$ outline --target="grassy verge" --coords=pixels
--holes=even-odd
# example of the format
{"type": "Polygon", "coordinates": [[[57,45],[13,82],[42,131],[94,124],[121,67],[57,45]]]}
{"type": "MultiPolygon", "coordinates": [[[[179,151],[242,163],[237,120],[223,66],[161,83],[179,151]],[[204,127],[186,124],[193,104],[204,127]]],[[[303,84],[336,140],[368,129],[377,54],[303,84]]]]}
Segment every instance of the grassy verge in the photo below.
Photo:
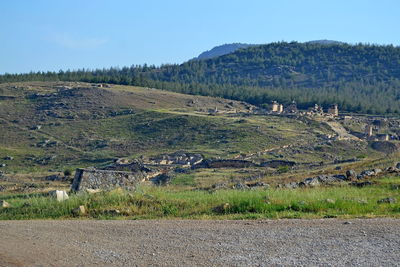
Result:
{"type": "Polygon", "coordinates": [[[400,183],[400,177],[389,177],[380,180],[373,186],[358,188],[349,186],[312,188],[291,190],[285,189],[251,190],[246,191],[234,190],[204,191],[186,189],[180,186],[158,187],[141,187],[135,192],[129,192],[121,190],[92,194],[71,195],[69,200],[62,202],[58,202],[50,197],[42,194],[20,195],[1,195],[0,199],[7,201],[12,206],[8,208],[0,208],[0,219],[63,219],[76,218],[72,210],[83,204],[88,212],[79,218],[112,219],[146,219],[169,218],[208,219],[292,218],[333,218],[378,217],[383,216],[400,217],[400,190],[392,186],[400,183]],[[389,197],[397,199],[396,203],[389,203],[377,204],[378,200],[389,197]]]}

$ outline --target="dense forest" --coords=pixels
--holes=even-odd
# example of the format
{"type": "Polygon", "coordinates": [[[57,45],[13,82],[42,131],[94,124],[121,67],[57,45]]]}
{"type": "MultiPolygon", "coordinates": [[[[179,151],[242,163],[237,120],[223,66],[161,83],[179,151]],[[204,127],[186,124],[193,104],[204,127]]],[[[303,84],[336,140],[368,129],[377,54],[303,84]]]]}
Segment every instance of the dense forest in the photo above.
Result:
{"type": "Polygon", "coordinates": [[[98,82],[151,87],[185,93],[207,95],[247,101],[253,104],[260,105],[268,103],[272,100],[277,100],[285,104],[295,99],[301,108],[306,108],[316,103],[326,106],[332,103],[338,103],[341,109],[353,112],[384,114],[400,113],[400,47],[358,44],[354,45],[344,44],[292,43],[281,42],[239,49],[232,53],[218,57],[200,60],[191,60],[179,65],[145,66],[137,66],[96,70],[84,70],[21,74],[7,74],[0,76],[0,82],[44,80],[52,80],[98,82]]]}

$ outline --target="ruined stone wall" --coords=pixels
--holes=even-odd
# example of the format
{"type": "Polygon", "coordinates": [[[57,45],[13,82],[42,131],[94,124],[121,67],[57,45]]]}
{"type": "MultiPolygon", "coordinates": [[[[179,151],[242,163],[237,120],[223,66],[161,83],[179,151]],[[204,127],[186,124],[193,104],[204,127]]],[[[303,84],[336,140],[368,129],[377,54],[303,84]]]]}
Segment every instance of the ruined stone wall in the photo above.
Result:
{"type": "Polygon", "coordinates": [[[119,187],[130,190],[134,190],[136,188],[137,184],[147,179],[147,174],[144,172],[135,172],[113,171],[108,170],[86,169],[77,169],[75,175],[72,186],[71,187],[71,191],[82,191],[90,189],[110,190],[114,188],[119,187]]]}
{"type": "Polygon", "coordinates": [[[219,159],[217,160],[207,160],[200,162],[202,163],[197,164],[192,167],[193,169],[202,168],[242,168],[255,167],[258,165],[250,161],[244,160],[238,160],[230,159],[222,160],[224,159],[219,159]]]}

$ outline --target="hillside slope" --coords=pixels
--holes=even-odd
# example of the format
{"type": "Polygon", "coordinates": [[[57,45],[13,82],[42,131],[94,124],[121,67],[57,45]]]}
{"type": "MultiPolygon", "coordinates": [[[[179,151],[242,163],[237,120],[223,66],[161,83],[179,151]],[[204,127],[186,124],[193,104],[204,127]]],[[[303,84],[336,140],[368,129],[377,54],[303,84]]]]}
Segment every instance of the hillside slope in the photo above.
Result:
{"type": "MultiPolygon", "coordinates": [[[[80,166],[97,166],[108,163],[119,157],[129,157],[133,158],[144,157],[183,150],[200,153],[207,157],[234,158],[241,154],[255,154],[260,151],[268,151],[294,145],[317,144],[324,134],[330,134],[332,130],[322,125],[305,123],[299,120],[282,117],[265,117],[252,115],[248,112],[253,107],[246,103],[216,98],[186,95],[153,89],[127,86],[113,86],[109,88],[101,88],[85,83],[36,82],[35,83],[0,84],[0,163],[6,164],[2,171],[16,171],[31,172],[80,166]],[[218,114],[210,116],[214,111],[218,109],[218,114]],[[3,160],[10,157],[15,160],[3,160]]],[[[310,152],[310,159],[319,156],[310,152]]],[[[296,157],[301,155],[291,154],[296,157]]]]}

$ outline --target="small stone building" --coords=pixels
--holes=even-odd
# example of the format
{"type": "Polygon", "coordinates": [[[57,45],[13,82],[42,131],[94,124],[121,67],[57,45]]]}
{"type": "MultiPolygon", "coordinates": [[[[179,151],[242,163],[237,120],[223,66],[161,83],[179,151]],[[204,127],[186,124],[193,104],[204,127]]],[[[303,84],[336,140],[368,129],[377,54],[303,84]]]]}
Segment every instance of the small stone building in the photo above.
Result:
{"type": "Polygon", "coordinates": [[[141,171],[137,172],[113,171],[108,170],[88,169],[77,169],[74,178],[71,188],[72,192],[84,191],[88,189],[92,189],[109,190],[119,187],[130,190],[135,190],[137,185],[141,182],[147,180],[147,174],[141,171]]]}
{"type": "Polygon", "coordinates": [[[335,104],[331,105],[328,109],[328,114],[333,116],[336,117],[339,115],[338,106],[337,104],[335,104]]]}
{"type": "Polygon", "coordinates": [[[273,112],[279,112],[279,103],[277,101],[273,101],[272,103],[271,110],[273,112]]]}

